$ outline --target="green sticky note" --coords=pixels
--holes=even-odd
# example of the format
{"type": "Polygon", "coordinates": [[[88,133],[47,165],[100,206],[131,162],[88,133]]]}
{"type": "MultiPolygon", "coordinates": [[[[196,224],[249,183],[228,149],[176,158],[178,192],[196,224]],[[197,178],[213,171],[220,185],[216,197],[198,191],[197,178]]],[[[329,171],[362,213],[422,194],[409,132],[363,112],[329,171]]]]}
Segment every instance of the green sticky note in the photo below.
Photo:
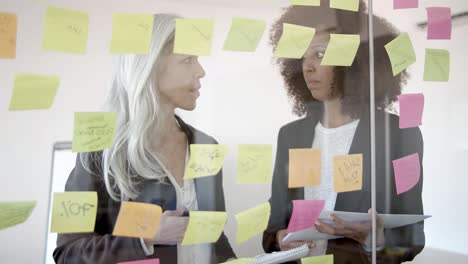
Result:
{"type": "Polygon", "coordinates": [[[256,259],[252,258],[238,258],[240,259],[236,259],[229,261],[221,263],[222,264],[247,264],[254,263],[256,259]]]}
{"type": "Polygon", "coordinates": [[[360,35],[340,34],[330,34],[330,40],[323,58],[320,65],[339,66],[351,66],[354,60],[360,44],[360,35]]]}
{"type": "Polygon", "coordinates": [[[236,214],[237,226],[237,243],[242,243],[248,240],[258,234],[263,232],[267,227],[270,215],[271,209],[270,204],[268,202],[257,206],[240,213],[236,214]]]}
{"type": "Polygon", "coordinates": [[[234,17],[232,20],[232,25],[230,31],[226,40],[224,44],[224,50],[233,51],[239,51],[254,52],[256,49],[263,35],[266,28],[266,22],[259,20],[244,18],[234,17]]]}
{"type": "Polygon", "coordinates": [[[330,254],[330,255],[317,256],[302,258],[301,261],[302,264],[331,264],[335,263],[333,262],[334,260],[333,255],[330,254]]]}
{"type": "Polygon", "coordinates": [[[88,14],[80,11],[60,8],[52,7],[48,7],[46,10],[44,22],[43,41],[42,43],[43,49],[50,51],[57,51],[73,53],[85,53],[87,44],[88,34],[89,18],[88,14]]]}
{"type": "Polygon", "coordinates": [[[271,145],[239,145],[238,150],[238,169],[237,184],[267,184],[271,183],[272,173],[272,158],[273,154],[271,145]]]}
{"type": "Polygon", "coordinates": [[[395,76],[402,72],[411,65],[416,62],[416,55],[410,38],[408,33],[404,33],[384,46],[389,56],[391,62],[393,74],[395,76]]]}
{"type": "Polygon", "coordinates": [[[94,231],[97,209],[97,192],[63,192],[61,193],[54,193],[53,202],[51,226],[51,233],[71,233],[92,232],[94,231]]]}
{"type": "Polygon", "coordinates": [[[74,130],[72,148],[72,152],[90,152],[99,151],[111,147],[114,141],[114,137],[116,124],[116,112],[86,112],[84,113],[75,113],[74,120],[74,130]]]}
{"type": "Polygon", "coordinates": [[[450,69],[450,54],[448,50],[440,49],[426,49],[425,65],[424,74],[424,81],[445,82],[449,81],[450,69]]]}
{"type": "Polygon", "coordinates": [[[353,11],[357,12],[359,8],[359,0],[331,0],[330,2],[330,6],[331,8],[340,9],[344,10],[353,11]]]}
{"type": "Polygon", "coordinates": [[[186,229],[182,243],[182,245],[191,245],[198,244],[213,243],[217,241],[221,235],[223,231],[225,224],[227,220],[227,212],[205,211],[190,211],[189,215],[189,222],[186,229]]]}
{"type": "Polygon", "coordinates": [[[198,56],[208,56],[211,54],[212,42],[214,27],[214,19],[176,19],[176,25],[174,47],[174,53],[181,54],[193,55],[198,56]]]}
{"type": "Polygon", "coordinates": [[[145,54],[149,51],[151,42],[154,16],[153,15],[139,14],[113,14],[113,23],[111,45],[111,53],[138,54],[145,54]]]}
{"type": "Polygon", "coordinates": [[[184,179],[190,179],[216,175],[221,169],[223,165],[227,152],[227,145],[209,144],[190,144],[190,159],[188,165],[186,169],[184,179]]]}
{"type": "Polygon", "coordinates": [[[292,5],[312,6],[320,6],[320,0],[289,0],[289,4],[292,5]]]}
{"type": "Polygon", "coordinates": [[[294,58],[298,59],[302,57],[306,51],[310,44],[315,34],[315,29],[313,28],[284,23],[283,26],[283,33],[278,43],[277,48],[275,51],[274,56],[278,58],[294,58]]]}
{"type": "Polygon", "coordinates": [[[30,216],[32,212],[36,205],[36,201],[29,201],[25,202],[0,202],[0,230],[8,228],[22,223],[26,221],[30,216]]]}
{"type": "Polygon", "coordinates": [[[13,92],[9,107],[9,111],[22,110],[49,109],[52,105],[60,83],[60,80],[58,76],[53,76],[30,74],[19,74],[15,76],[13,92]]]}

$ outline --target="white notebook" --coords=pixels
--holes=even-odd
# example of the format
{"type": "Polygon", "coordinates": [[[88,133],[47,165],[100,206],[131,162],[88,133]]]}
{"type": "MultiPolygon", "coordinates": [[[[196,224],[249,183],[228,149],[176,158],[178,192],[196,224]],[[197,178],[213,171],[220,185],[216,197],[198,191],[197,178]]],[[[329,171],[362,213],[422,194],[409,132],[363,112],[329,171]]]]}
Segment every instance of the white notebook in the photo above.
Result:
{"type": "Polygon", "coordinates": [[[252,263],[254,264],[278,264],[290,261],[298,260],[299,259],[308,256],[309,251],[309,247],[305,244],[301,246],[290,250],[284,251],[272,252],[274,253],[260,255],[255,257],[256,261],[252,263]]]}

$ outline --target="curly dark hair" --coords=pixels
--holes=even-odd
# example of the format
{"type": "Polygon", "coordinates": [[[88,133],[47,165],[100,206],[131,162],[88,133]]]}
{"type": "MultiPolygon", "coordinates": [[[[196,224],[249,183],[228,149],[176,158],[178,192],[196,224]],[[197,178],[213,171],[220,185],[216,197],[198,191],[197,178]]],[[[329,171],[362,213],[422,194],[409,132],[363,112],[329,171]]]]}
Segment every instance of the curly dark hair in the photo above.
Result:
{"type": "MultiPolygon", "coordinates": [[[[278,20],[273,23],[270,33],[270,44],[276,49],[283,32],[283,23],[287,23],[315,28],[320,27],[337,27],[327,33],[346,34],[361,34],[361,42],[353,64],[349,67],[334,67],[335,78],[332,92],[341,96],[343,107],[343,112],[353,117],[359,117],[364,110],[368,109],[370,92],[369,65],[368,16],[366,3],[360,0],[359,12],[348,11],[329,8],[329,0],[321,0],[321,6],[291,6],[287,8],[278,20]]],[[[382,18],[374,16],[373,20],[374,30],[375,99],[376,107],[383,109],[393,102],[397,100],[397,96],[401,94],[402,85],[406,83],[408,75],[405,71],[394,77],[389,59],[384,45],[398,36],[398,31],[389,23],[382,18]]],[[[287,93],[293,105],[293,113],[299,116],[311,113],[314,109],[311,105],[316,105],[317,100],[313,98],[306,84],[303,74],[301,59],[278,58],[277,62],[286,87],[287,93]]]]}

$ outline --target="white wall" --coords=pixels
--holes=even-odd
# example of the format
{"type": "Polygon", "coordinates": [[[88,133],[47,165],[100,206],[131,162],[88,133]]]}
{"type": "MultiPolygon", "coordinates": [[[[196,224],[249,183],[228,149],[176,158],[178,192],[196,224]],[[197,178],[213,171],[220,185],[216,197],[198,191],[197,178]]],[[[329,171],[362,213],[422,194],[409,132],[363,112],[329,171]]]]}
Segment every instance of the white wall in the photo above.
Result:
{"type": "MultiPolygon", "coordinates": [[[[41,47],[43,15],[46,4],[31,0],[1,0],[0,10],[17,13],[19,21],[17,58],[13,60],[0,60],[0,119],[4,125],[0,135],[2,175],[2,189],[0,201],[38,200],[37,206],[26,223],[0,232],[0,259],[2,263],[36,263],[42,260],[45,241],[51,149],[54,141],[71,140],[74,112],[99,110],[105,94],[111,71],[109,48],[112,12],[136,12],[149,13],[170,12],[193,17],[212,17],[216,19],[215,37],[212,56],[201,59],[207,73],[204,80],[197,108],[194,112],[181,114],[192,124],[215,137],[218,141],[228,145],[230,150],[224,169],[224,186],[229,217],[226,232],[239,256],[255,255],[262,252],[259,236],[241,245],[235,244],[235,213],[265,201],[270,196],[270,185],[239,186],[235,184],[236,159],[236,145],[242,143],[258,143],[275,144],[278,128],[283,124],[293,120],[280,77],[270,60],[271,52],[265,35],[256,53],[242,53],[226,52],[221,50],[225,35],[230,25],[230,18],[234,16],[254,17],[271,21],[278,16],[280,1],[265,2],[243,1],[244,5],[230,0],[218,1],[94,0],[67,1],[63,0],[47,0],[47,4],[84,10],[90,14],[90,27],[87,54],[77,55],[42,51],[41,47]],[[7,112],[15,74],[25,72],[61,75],[61,85],[52,109],[44,111],[7,112]],[[199,4],[209,1],[214,4],[199,4]]],[[[462,243],[467,235],[467,228],[461,223],[467,216],[462,203],[467,180],[461,165],[468,153],[467,124],[468,104],[462,100],[468,98],[463,80],[465,48],[468,39],[460,33],[467,26],[458,28],[454,32],[454,39],[450,42],[426,42],[423,33],[414,28],[414,17],[410,11],[403,11],[404,16],[399,13],[391,12],[391,1],[379,1],[375,5],[376,11],[410,32],[417,48],[418,62],[412,69],[414,81],[409,82],[408,91],[424,91],[427,103],[424,115],[425,169],[424,201],[426,212],[435,216],[426,223],[427,243],[434,247],[468,253],[462,243]],[[452,55],[452,78],[448,84],[422,83],[423,47],[438,47],[450,48],[452,55]]],[[[424,18],[424,9],[411,11],[424,18]]],[[[447,4],[465,1],[442,1],[447,4]]]]}

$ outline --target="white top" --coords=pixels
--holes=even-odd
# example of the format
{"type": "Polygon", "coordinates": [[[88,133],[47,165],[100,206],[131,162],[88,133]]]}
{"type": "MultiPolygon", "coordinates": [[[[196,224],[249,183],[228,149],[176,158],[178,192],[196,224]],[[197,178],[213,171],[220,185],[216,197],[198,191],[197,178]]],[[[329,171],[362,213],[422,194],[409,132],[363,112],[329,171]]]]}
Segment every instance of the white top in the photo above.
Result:
{"type": "MultiPolygon", "coordinates": [[[[324,210],[333,211],[335,206],[337,194],[333,189],[333,160],[334,156],[344,155],[348,154],[353,140],[356,129],[359,123],[359,119],[345,125],[335,128],[325,128],[319,121],[315,128],[315,135],[313,141],[312,148],[316,148],[321,150],[321,184],[318,186],[310,186],[304,188],[304,200],[325,200],[325,205],[324,210]]],[[[327,244],[327,240],[321,240],[319,241],[315,241],[316,247],[310,250],[309,255],[313,256],[326,254],[327,244]]]]}

